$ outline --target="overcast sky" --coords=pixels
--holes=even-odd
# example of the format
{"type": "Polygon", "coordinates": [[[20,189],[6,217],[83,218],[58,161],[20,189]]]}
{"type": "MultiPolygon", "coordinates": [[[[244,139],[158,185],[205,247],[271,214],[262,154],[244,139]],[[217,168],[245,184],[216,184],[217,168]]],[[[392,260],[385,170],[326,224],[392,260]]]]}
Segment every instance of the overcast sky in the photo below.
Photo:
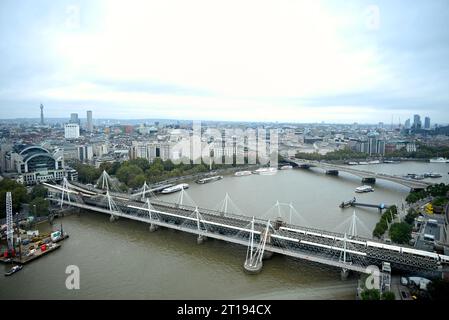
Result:
{"type": "Polygon", "coordinates": [[[70,113],[77,112],[84,118],[86,110],[92,110],[95,118],[154,118],[269,121],[363,123],[403,122],[415,113],[431,117],[433,123],[449,123],[449,0],[377,1],[222,0],[106,1],[0,0],[0,118],[39,117],[39,104],[44,103],[46,117],[68,117],[70,113]]]}

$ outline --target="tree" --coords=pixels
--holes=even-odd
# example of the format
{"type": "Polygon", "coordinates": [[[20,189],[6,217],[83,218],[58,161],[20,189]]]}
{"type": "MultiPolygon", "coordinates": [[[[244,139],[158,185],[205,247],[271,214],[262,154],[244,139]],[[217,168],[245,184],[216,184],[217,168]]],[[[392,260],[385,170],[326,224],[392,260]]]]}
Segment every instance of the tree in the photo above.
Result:
{"type": "Polygon", "coordinates": [[[445,205],[448,201],[449,200],[445,197],[443,196],[439,196],[434,199],[433,198],[432,205],[435,206],[441,206],[445,205]]]}
{"type": "Polygon", "coordinates": [[[136,158],[138,159],[131,160],[129,161],[129,165],[135,165],[137,166],[144,171],[148,169],[149,169],[150,165],[149,161],[147,159],[143,158],[136,158]]]}
{"type": "Polygon", "coordinates": [[[171,160],[169,159],[163,162],[163,166],[165,171],[172,171],[175,167],[175,166],[171,160]]]}
{"type": "Polygon", "coordinates": [[[123,182],[129,186],[130,181],[136,177],[136,176],[141,175],[144,173],[142,169],[139,166],[135,165],[125,165],[120,168],[117,172],[117,178],[122,182],[123,182]]]}
{"type": "Polygon", "coordinates": [[[48,215],[49,210],[49,203],[46,199],[38,197],[31,201],[30,206],[30,208],[31,212],[37,216],[44,216],[48,215]]]}
{"type": "Polygon", "coordinates": [[[445,280],[438,279],[431,282],[427,287],[429,294],[434,300],[448,300],[449,298],[449,281],[445,280]]]}
{"type": "Polygon", "coordinates": [[[29,199],[27,192],[26,187],[20,184],[13,180],[7,178],[0,181],[0,218],[4,218],[6,215],[6,193],[11,191],[12,195],[12,201],[13,213],[20,212],[22,203],[27,203],[29,199]]]}
{"type": "Polygon", "coordinates": [[[160,158],[156,158],[149,168],[146,172],[147,177],[149,181],[155,181],[155,178],[161,176],[164,172],[164,166],[162,161],[160,158]]]}
{"type": "Polygon", "coordinates": [[[415,209],[411,208],[408,211],[407,215],[405,216],[404,221],[410,225],[412,225],[413,224],[416,217],[418,217],[418,213],[415,209]]]}
{"type": "Polygon", "coordinates": [[[411,234],[412,228],[409,224],[405,222],[400,222],[402,223],[395,223],[391,225],[389,233],[391,240],[396,243],[401,244],[408,244],[411,239],[411,234]]]}
{"type": "Polygon", "coordinates": [[[384,221],[383,219],[377,223],[374,230],[373,231],[373,236],[378,237],[376,238],[381,238],[387,230],[388,226],[385,219],[384,221]]]}
{"type": "Polygon", "coordinates": [[[78,178],[80,182],[85,183],[95,183],[98,179],[100,176],[102,172],[103,171],[92,166],[78,163],[77,163],[72,167],[77,170],[78,174],[78,178]]]}
{"type": "Polygon", "coordinates": [[[33,199],[38,198],[38,197],[42,198],[46,198],[48,193],[47,187],[46,189],[43,185],[37,185],[35,186],[34,186],[30,194],[32,200],[33,199]]]}
{"type": "Polygon", "coordinates": [[[380,300],[380,291],[377,289],[364,289],[366,290],[362,291],[361,296],[362,300],[380,300]]]}
{"type": "Polygon", "coordinates": [[[385,291],[387,292],[383,292],[381,296],[381,300],[396,300],[396,296],[395,296],[394,292],[390,291],[385,291]]]}
{"type": "Polygon", "coordinates": [[[389,209],[394,217],[395,216],[397,215],[397,207],[396,205],[392,205],[389,209]]]}
{"type": "Polygon", "coordinates": [[[134,189],[137,188],[142,187],[145,181],[146,181],[146,177],[144,174],[140,174],[136,176],[135,176],[129,180],[128,185],[129,187],[134,189]]]}

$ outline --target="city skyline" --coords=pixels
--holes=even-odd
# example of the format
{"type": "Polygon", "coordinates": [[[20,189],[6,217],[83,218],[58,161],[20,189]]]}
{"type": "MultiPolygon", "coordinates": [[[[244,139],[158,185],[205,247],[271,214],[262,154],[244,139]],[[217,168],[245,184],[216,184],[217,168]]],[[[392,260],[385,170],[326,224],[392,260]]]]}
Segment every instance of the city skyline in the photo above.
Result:
{"type": "Polygon", "coordinates": [[[449,117],[445,111],[449,103],[447,88],[449,47],[447,41],[448,4],[444,0],[410,5],[404,1],[395,2],[379,1],[374,4],[351,1],[340,7],[335,1],[265,3],[255,2],[214,5],[199,0],[186,4],[175,0],[164,4],[136,0],[127,7],[118,2],[88,1],[54,3],[49,1],[16,3],[8,1],[2,3],[1,22],[9,27],[0,30],[4,44],[0,55],[5,65],[0,91],[0,118],[34,118],[36,105],[45,104],[46,118],[62,117],[74,110],[81,114],[94,109],[97,118],[126,119],[147,118],[273,122],[390,123],[392,115],[395,123],[403,122],[417,112],[443,123],[449,122],[449,117]]]}
{"type": "MultiPolygon", "coordinates": [[[[111,117],[97,118],[92,118],[93,110],[86,110],[86,117],[78,117],[79,112],[71,112],[74,110],[71,110],[69,115],[65,114],[60,117],[50,117],[52,118],[45,117],[52,122],[66,120],[70,123],[73,121],[73,117],[76,117],[76,122],[80,124],[82,119],[84,122],[84,126],[88,132],[93,130],[93,122],[115,121],[119,122],[122,121],[125,123],[129,122],[162,120],[163,121],[193,121],[218,122],[241,123],[275,123],[298,124],[325,124],[348,125],[367,125],[369,126],[374,125],[388,128],[394,128],[401,127],[410,128],[411,126],[410,121],[412,117],[417,116],[421,117],[421,114],[414,114],[405,120],[398,117],[397,122],[393,120],[389,123],[381,121],[379,122],[351,122],[339,121],[335,122],[319,121],[310,122],[288,121],[279,121],[275,120],[271,121],[255,120],[227,120],[205,119],[173,118],[135,118],[131,117],[125,118],[115,118],[111,117]]],[[[432,122],[430,126],[430,117],[423,115],[423,120],[429,120],[426,127],[421,119],[420,122],[423,128],[430,129],[430,127],[441,126],[447,125],[447,123],[443,122],[438,123],[432,122]]],[[[32,117],[18,118],[0,118],[0,120],[8,120],[12,121],[17,120],[19,121],[24,120],[38,120],[38,118],[30,116],[32,117]]],[[[41,112],[40,117],[42,126],[43,108],[40,108],[41,112]]],[[[42,103],[39,107],[43,107],[42,103]]]]}

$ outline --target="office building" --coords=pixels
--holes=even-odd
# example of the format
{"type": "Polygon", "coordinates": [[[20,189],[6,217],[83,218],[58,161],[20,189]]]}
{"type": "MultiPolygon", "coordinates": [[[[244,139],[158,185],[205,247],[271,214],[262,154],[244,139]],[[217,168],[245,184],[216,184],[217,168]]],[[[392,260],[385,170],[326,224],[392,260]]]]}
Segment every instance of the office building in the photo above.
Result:
{"type": "Polygon", "coordinates": [[[40,112],[41,110],[40,117],[40,124],[43,125],[44,125],[44,113],[43,111],[44,107],[41,103],[40,108],[40,112]]]}
{"type": "Polygon", "coordinates": [[[92,111],[87,111],[87,127],[86,125],[87,132],[92,133],[93,131],[93,126],[92,111]]]}
{"type": "Polygon", "coordinates": [[[420,129],[421,127],[421,123],[420,116],[417,114],[415,114],[414,117],[413,128],[416,129],[420,129]]]}
{"type": "Polygon", "coordinates": [[[424,128],[424,129],[429,130],[430,130],[430,117],[425,117],[424,128]]]}
{"type": "Polygon", "coordinates": [[[78,114],[76,113],[72,113],[70,117],[70,122],[68,123],[72,124],[76,124],[80,125],[80,121],[78,117],[78,114]]]}
{"type": "Polygon", "coordinates": [[[69,123],[71,124],[66,124],[64,128],[65,130],[65,139],[71,140],[72,139],[78,139],[80,136],[80,128],[78,124],[77,124],[69,123]]]}
{"type": "Polygon", "coordinates": [[[410,129],[411,128],[411,124],[410,119],[407,119],[405,122],[405,129],[410,129]]]}

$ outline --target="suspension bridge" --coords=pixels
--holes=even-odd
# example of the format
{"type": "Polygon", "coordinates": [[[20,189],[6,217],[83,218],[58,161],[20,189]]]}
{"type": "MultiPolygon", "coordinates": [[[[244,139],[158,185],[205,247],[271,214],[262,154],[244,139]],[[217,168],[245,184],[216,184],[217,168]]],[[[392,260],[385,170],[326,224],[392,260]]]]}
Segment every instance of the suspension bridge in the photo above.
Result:
{"type": "Polygon", "coordinates": [[[371,265],[381,266],[383,262],[389,262],[393,270],[426,274],[439,273],[449,262],[449,256],[415,249],[407,246],[398,246],[358,236],[357,231],[360,221],[354,212],[349,221],[345,221],[349,226],[344,233],[327,231],[292,224],[292,215],[300,215],[291,204],[276,202],[271,211],[277,212],[277,217],[267,218],[246,215],[238,210],[229,195],[214,209],[201,208],[196,206],[185,190],[181,190],[177,204],[162,201],[150,192],[150,197],[145,197],[147,185],[135,194],[127,194],[111,192],[109,178],[105,172],[97,183],[98,189],[83,187],[79,182],[76,186],[64,179],[62,186],[58,185],[44,184],[53,194],[49,199],[63,208],[68,206],[109,215],[111,221],[122,218],[148,223],[149,231],[153,232],[162,227],[182,231],[195,235],[199,244],[208,239],[216,239],[248,247],[243,269],[251,273],[258,273],[262,268],[264,258],[274,253],[338,268],[342,270],[342,277],[346,277],[349,271],[364,273],[371,273],[367,267],[371,265]],[[284,210],[288,208],[288,217],[281,217],[284,210]],[[186,200],[190,200],[194,205],[186,205],[186,200]]]}

